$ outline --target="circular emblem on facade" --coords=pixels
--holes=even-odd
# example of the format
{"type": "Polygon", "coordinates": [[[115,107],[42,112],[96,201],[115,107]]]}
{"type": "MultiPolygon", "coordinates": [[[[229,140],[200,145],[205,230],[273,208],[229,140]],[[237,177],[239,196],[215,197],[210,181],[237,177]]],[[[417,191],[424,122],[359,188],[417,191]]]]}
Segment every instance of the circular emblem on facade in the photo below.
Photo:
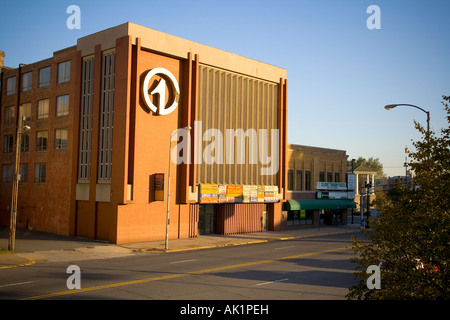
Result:
{"type": "Polygon", "coordinates": [[[149,71],[145,77],[143,82],[142,89],[142,95],[144,99],[146,106],[155,113],[162,115],[166,115],[171,113],[177,108],[180,92],[178,83],[174,75],[169,71],[163,68],[156,68],[149,71]],[[149,94],[149,86],[151,79],[156,75],[162,76],[158,84],[149,94]],[[169,91],[172,95],[168,102],[168,106],[166,108],[166,79],[169,83],[169,91]],[[149,97],[154,95],[159,94],[158,101],[158,106],[155,105],[149,97]]]}

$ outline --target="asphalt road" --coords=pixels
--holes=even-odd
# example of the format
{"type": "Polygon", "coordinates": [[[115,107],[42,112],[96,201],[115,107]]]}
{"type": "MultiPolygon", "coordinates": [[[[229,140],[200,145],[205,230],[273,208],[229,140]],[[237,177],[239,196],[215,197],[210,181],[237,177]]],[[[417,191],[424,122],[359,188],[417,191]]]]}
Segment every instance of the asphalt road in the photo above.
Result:
{"type": "Polygon", "coordinates": [[[147,253],[131,257],[58,263],[47,263],[18,268],[0,270],[0,299],[5,300],[29,299],[122,300],[255,300],[266,299],[273,300],[344,299],[348,289],[355,281],[352,274],[355,267],[349,260],[351,256],[349,234],[325,236],[230,247],[174,253],[151,254],[147,253]],[[75,279],[76,274],[66,272],[70,265],[76,265],[80,268],[79,279],[75,279]],[[69,286],[80,285],[80,289],[69,289],[67,281],[71,277],[69,286]]]}

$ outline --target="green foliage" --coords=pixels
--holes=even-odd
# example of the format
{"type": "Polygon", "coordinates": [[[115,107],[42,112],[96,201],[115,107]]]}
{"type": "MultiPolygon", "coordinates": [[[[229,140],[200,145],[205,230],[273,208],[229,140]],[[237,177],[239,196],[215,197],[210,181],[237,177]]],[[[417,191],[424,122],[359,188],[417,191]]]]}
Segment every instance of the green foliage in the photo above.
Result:
{"type": "MultiPolygon", "coordinates": [[[[442,129],[439,137],[423,128],[420,124],[416,123],[416,128],[423,134],[423,140],[414,143],[415,151],[409,153],[412,160],[410,166],[414,173],[414,188],[410,189],[399,185],[387,193],[377,195],[375,205],[382,214],[371,225],[371,229],[365,232],[365,240],[359,241],[354,238],[353,245],[354,257],[353,262],[357,263],[355,275],[361,282],[350,288],[347,298],[352,299],[450,299],[450,275],[449,271],[450,253],[450,128],[442,129]],[[367,288],[366,281],[369,276],[366,272],[369,265],[381,265],[381,290],[367,288]]],[[[447,120],[450,125],[450,109],[447,102],[443,104],[447,114],[447,120]]],[[[449,103],[450,97],[443,97],[449,103]]]]}

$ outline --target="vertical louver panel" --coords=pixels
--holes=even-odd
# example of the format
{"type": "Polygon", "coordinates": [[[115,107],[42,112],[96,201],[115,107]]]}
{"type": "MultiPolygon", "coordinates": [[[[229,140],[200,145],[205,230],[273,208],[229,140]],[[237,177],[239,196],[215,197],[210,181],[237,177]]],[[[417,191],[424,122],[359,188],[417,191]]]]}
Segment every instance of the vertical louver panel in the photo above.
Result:
{"type": "Polygon", "coordinates": [[[112,161],[112,145],[113,123],[114,101],[115,62],[115,51],[111,51],[103,54],[102,73],[102,90],[101,101],[100,124],[99,149],[99,158],[98,181],[100,183],[109,183],[111,179],[112,161]]]}
{"type": "Polygon", "coordinates": [[[88,57],[83,60],[82,81],[81,111],[80,114],[80,134],[79,151],[78,174],[78,183],[89,182],[90,176],[91,152],[92,124],[92,119],[93,91],[94,69],[94,57],[88,57]]]}
{"type": "Polygon", "coordinates": [[[197,147],[197,151],[201,153],[201,164],[197,163],[197,183],[272,185],[277,185],[276,171],[273,175],[261,175],[261,168],[270,167],[271,163],[263,163],[264,157],[271,157],[272,144],[278,145],[278,141],[272,141],[271,136],[274,129],[278,129],[277,111],[278,107],[278,84],[207,66],[200,65],[198,117],[194,120],[201,121],[202,131],[202,138],[197,137],[195,141],[201,141],[201,147],[197,147]],[[228,137],[227,129],[233,129],[228,137]],[[263,128],[267,131],[259,131],[263,128]],[[264,147],[260,149],[264,141],[264,147]]]}

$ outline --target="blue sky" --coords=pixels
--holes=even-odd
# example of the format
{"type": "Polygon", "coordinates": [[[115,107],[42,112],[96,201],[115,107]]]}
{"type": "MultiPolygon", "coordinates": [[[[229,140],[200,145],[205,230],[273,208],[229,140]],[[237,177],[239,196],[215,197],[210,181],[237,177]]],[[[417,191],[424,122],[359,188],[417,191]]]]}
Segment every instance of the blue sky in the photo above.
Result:
{"type": "Polygon", "coordinates": [[[426,125],[426,114],[414,108],[400,107],[386,112],[384,105],[394,103],[410,103],[431,111],[431,130],[438,131],[447,125],[442,104],[442,95],[450,95],[450,18],[450,0],[412,1],[356,0],[330,1],[321,0],[295,1],[280,0],[200,1],[134,1],[87,1],[77,0],[63,1],[15,0],[2,3],[2,18],[0,22],[0,49],[6,52],[5,65],[15,67],[22,63],[30,63],[51,57],[53,52],[76,44],[78,38],[121,24],[128,21],[194,41],[238,54],[287,69],[289,85],[288,106],[288,143],[325,147],[346,150],[349,158],[366,157],[379,158],[387,175],[404,175],[405,147],[412,147],[411,140],[417,141],[420,137],[414,127],[414,119],[426,125]],[[70,15],[65,12],[71,4],[81,7],[81,30],[70,30],[65,26],[70,15]],[[370,5],[378,5],[381,13],[381,29],[368,30],[365,22],[372,14],[365,12],[370,5]]]}

